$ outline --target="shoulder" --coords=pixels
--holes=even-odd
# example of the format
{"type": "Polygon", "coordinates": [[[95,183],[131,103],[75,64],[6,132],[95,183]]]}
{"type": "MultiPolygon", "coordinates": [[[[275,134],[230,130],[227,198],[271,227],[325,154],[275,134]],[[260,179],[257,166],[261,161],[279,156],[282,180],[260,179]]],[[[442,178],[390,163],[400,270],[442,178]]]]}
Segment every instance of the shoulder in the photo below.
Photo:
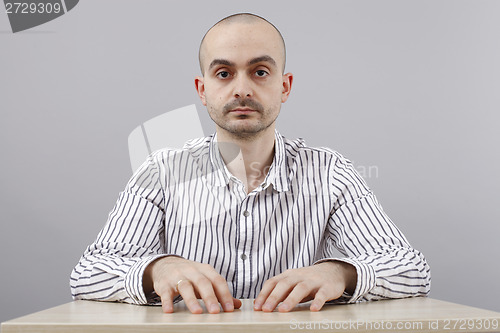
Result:
{"type": "Polygon", "coordinates": [[[149,159],[157,160],[163,160],[166,158],[179,158],[182,156],[190,156],[197,157],[204,154],[208,154],[208,149],[213,135],[205,137],[196,138],[186,141],[182,148],[166,147],[155,151],[150,154],[149,159]]]}
{"type": "Polygon", "coordinates": [[[170,167],[175,165],[179,166],[189,164],[195,164],[208,155],[210,143],[213,135],[200,138],[195,138],[187,141],[182,148],[166,147],[152,152],[147,158],[143,164],[139,167],[138,172],[155,169],[170,169],[170,167]]]}
{"type": "Polygon", "coordinates": [[[282,136],[286,153],[288,158],[320,158],[326,161],[333,162],[333,164],[337,163],[337,162],[350,164],[348,163],[352,163],[340,153],[332,148],[322,146],[316,147],[307,145],[305,140],[303,138],[291,139],[282,136]]]}

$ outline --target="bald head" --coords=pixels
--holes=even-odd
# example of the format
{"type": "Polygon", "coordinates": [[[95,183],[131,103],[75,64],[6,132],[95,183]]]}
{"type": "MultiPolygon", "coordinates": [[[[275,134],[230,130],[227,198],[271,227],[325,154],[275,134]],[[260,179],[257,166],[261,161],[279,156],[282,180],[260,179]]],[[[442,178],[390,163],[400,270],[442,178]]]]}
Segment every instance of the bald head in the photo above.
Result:
{"type": "Polygon", "coordinates": [[[201,41],[199,51],[199,62],[202,75],[205,75],[205,71],[207,66],[207,46],[210,42],[211,38],[221,30],[229,28],[233,25],[237,24],[242,25],[247,25],[249,29],[256,25],[265,25],[271,28],[269,33],[275,34],[276,38],[274,39],[281,51],[281,69],[284,74],[286,58],[286,51],[284,39],[278,29],[268,21],[261,17],[250,13],[239,13],[226,17],[218,22],[209,29],[201,41]]]}

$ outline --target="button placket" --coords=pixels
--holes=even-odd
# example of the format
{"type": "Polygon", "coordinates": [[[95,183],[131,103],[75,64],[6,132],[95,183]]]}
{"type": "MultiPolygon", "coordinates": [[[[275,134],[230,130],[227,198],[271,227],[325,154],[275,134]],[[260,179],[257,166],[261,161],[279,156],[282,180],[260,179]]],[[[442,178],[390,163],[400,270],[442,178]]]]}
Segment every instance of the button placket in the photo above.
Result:
{"type": "MultiPolygon", "coordinates": [[[[242,210],[242,216],[240,226],[240,237],[241,241],[239,251],[240,249],[240,259],[244,261],[248,258],[248,248],[251,237],[253,230],[252,219],[251,221],[252,215],[248,208],[242,210]]],[[[245,202],[242,203],[242,207],[245,206],[245,202]]],[[[246,201],[250,199],[250,197],[247,197],[246,201]]]]}
{"type": "Polygon", "coordinates": [[[252,276],[251,276],[252,266],[250,249],[252,248],[252,243],[254,228],[252,217],[253,217],[253,205],[255,200],[255,196],[247,195],[240,205],[239,222],[239,241],[237,251],[238,266],[241,268],[238,271],[238,289],[246,293],[247,288],[251,285],[252,276]]]}

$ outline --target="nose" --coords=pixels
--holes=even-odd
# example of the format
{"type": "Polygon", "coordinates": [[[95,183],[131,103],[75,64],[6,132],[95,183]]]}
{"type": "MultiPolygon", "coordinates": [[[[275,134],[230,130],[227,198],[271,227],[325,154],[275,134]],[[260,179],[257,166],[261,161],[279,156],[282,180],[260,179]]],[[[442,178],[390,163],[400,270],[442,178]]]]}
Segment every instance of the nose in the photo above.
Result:
{"type": "Polygon", "coordinates": [[[252,97],[253,95],[253,91],[252,84],[251,80],[244,75],[237,75],[233,81],[234,85],[233,92],[234,97],[237,98],[245,98],[252,97]]]}

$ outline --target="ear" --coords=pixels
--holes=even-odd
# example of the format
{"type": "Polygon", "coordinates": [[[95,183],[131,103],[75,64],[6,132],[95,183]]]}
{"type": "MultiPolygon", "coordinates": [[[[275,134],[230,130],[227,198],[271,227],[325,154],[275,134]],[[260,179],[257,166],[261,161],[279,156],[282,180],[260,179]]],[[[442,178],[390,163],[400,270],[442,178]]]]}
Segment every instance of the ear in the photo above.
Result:
{"type": "Polygon", "coordinates": [[[293,74],[291,73],[287,73],[282,76],[283,80],[283,84],[282,95],[281,99],[282,103],[286,102],[286,101],[288,98],[291,90],[293,79],[293,74]]]}
{"type": "Polygon", "coordinates": [[[200,99],[203,105],[206,106],[205,90],[204,85],[204,78],[199,76],[196,76],[195,79],[195,86],[200,99]]]}

